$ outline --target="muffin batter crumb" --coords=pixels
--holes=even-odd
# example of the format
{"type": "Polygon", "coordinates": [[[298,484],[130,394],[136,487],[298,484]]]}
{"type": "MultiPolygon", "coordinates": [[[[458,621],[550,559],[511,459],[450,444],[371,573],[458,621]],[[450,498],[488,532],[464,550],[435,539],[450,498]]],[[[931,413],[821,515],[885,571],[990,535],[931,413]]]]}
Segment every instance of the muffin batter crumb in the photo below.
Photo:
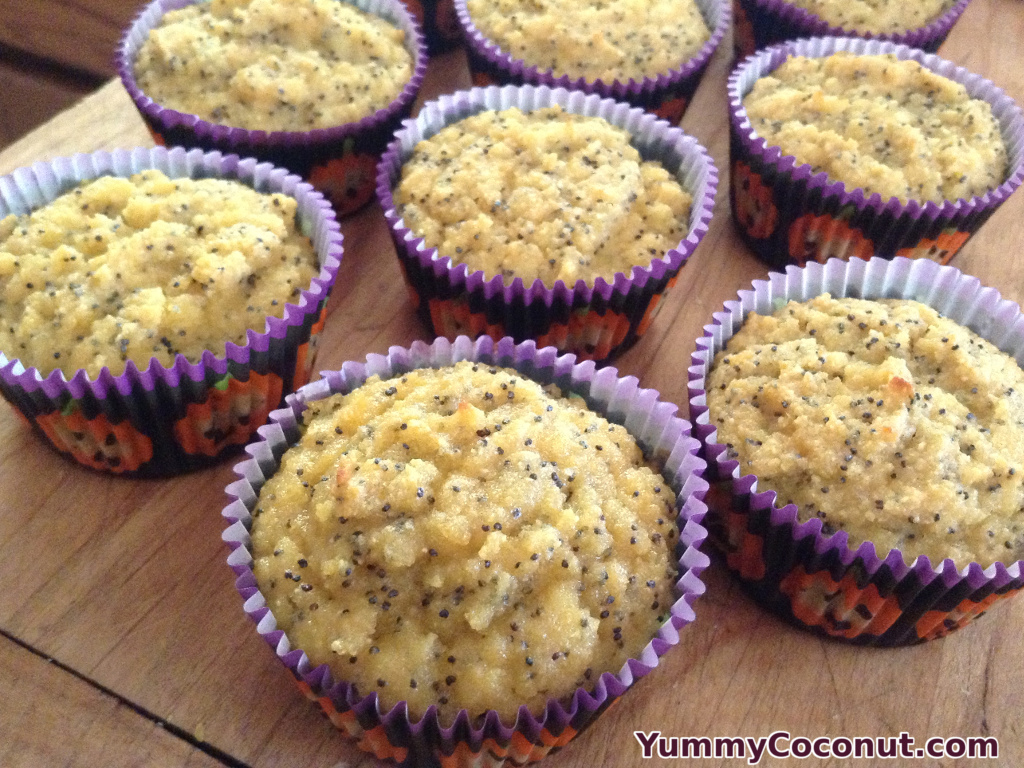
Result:
{"type": "Polygon", "coordinates": [[[538,278],[551,288],[559,279],[572,287],[579,279],[592,284],[598,275],[610,281],[618,271],[629,275],[634,265],[644,267],[678,245],[688,230],[692,198],[660,163],[642,160],[626,132],[602,119],[571,114],[556,106],[525,113],[517,109],[481,112],[449,126],[418,144],[404,166],[394,197],[407,226],[442,256],[510,282],[518,276],[529,286],[538,278]]]}
{"type": "Polygon", "coordinates": [[[650,641],[672,606],[677,567],[671,556],[678,537],[674,494],[661,477],[646,466],[640,448],[624,429],[587,410],[582,399],[551,397],[540,385],[511,370],[463,361],[451,368],[417,370],[387,381],[374,377],[350,393],[310,403],[301,440],[284,454],[280,468],[261,489],[252,527],[254,572],[279,625],[315,664],[328,663],[339,678],[354,682],[363,696],[375,690],[386,709],[405,699],[416,718],[434,703],[446,721],[464,707],[473,717],[493,708],[510,721],[523,703],[536,712],[548,701],[594,685],[604,671],[616,671],[650,641]]]}
{"type": "Polygon", "coordinates": [[[739,460],[741,474],[757,474],[759,490],[776,490],[778,506],[795,502],[802,520],[820,517],[827,532],[846,530],[853,548],[872,540],[880,557],[897,547],[911,560],[925,554],[935,563],[950,557],[962,568],[970,563],[1012,562],[1024,556],[1024,377],[1016,361],[970,331],[916,301],[835,299],[825,294],[805,303],[792,302],[769,316],[752,314],[716,358],[707,382],[709,417],[730,457],[739,460]]]}
{"type": "Polygon", "coordinates": [[[981,195],[1003,183],[1008,168],[1007,152],[998,124],[987,101],[971,98],[963,85],[934,73],[912,60],[898,60],[893,54],[860,56],[841,52],[822,58],[791,57],[774,71],[758,80],[742,102],[756,134],[772,146],[842,183],[906,203],[910,200],[940,202],[981,195]]]}
{"type": "Polygon", "coordinates": [[[543,71],[552,70],[556,77],[564,75],[595,81],[600,79],[607,83],[652,78],[678,68],[697,53],[710,36],[710,30],[694,0],[597,0],[583,4],[572,0],[468,0],[467,9],[476,28],[504,52],[543,71]]]}
{"type": "Polygon", "coordinates": [[[283,194],[263,194],[232,180],[169,178],[156,169],[128,178],[106,176],[84,184],[27,215],[9,215],[0,222],[0,350],[45,375],[59,368],[69,377],[80,368],[95,378],[105,366],[118,376],[130,360],[143,371],[152,357],[169,368],[179,352],[195,363],[207,348],[223,356],[226,340],[243,345],[249,328],[263,333],[267,316],[283,317],[286,302],[296,302],[300,291],[309,286],[318,269],[313,245],[296,227],[297,200],[283,194]]]}
{"type": "Polygon", "coordinates": [[[814,14],[829,24],[850,31],[881,34],[895,34],[926,26],[936,20],[954,6],[956,0],[788,0],[794,5],[814,14]]]}
{"type": "Polygon", "coordinates": [[[412,75],[412,56],[404,45],[405,33],[387,20],[360,10],[344,0],[209,0],[168,12],[140,48],[134,67],[139,88],[159,104],[215,123],[252,130],[299,131],[327,128],[361,120],[395,100],[412,75]]]}

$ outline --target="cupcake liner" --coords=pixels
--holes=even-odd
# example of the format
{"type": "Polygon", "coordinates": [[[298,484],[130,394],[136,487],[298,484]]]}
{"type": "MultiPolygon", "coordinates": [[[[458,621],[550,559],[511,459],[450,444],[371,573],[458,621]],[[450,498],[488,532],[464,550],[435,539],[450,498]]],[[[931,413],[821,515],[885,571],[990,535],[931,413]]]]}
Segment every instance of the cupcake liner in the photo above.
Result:
{"type": "Polygon", "coordinates": [[[307,370],[297,366],[298,351],[308,344],[316,322],[323,320],[323,311],[340,264],[343,240],[333,211],[321,194],[286,170],[236,156],[181,149],[139,148],[63,158],[22,168],[0,179],[0,218],[11,213],[23,214],[46,204],[83,181],[106,175],[126,177],[146,169],[156,168],[173,177],[237,179],[264,193],[283,192],[298,200],[297,216],[302,232],[312,240],[321,270],[295,302],[286,304],[282,318],[268,318],[265,332],[249,331],[244,345],[229,343],[218,353],[208,349],[195,364],[179,354],[169,369],[153,358],[143,371],[130,360],[124,373],[114,376],[106,367],[93,379],[82,370],[67,378],[59,369],[44,377],[38,370],[0,352],[0,392],[54,447],[90,468],[139,477],[172,475],[209,465],[219,457],[247,442],[296,381],[305,381],[307,370]]]}
{"type": "Polygon", "coordinates": [[[678,124],[688,105],[712,56],[729,26],[732,11],[728,0],[696,0],[697,5],[711,32],[710,37],[694,56],[683,62],[680,67],[654,77],[607,83],[600,79],[593,81],[583,78],[557,77],[552,70],[541,70],[507,54],[478,30],[472,21],[465,0],[454,0],[455,10],[463,31],[470,70],[474,85],[530,85],[559,87],[623,101],[654,113],[674,125],[678,124]]]}
{"type": "Polygon", "coordinates": [[[732,0],[735,29],[733,42],[736,58],[742,58],[751,55],[756,51],[785,41],[808,37],[827,36],[851,37],[882,40],[917,48],[934,53],[945,40],[953,26],[965,10],[970,0],[959,0],[946,12],[927,25],[896,33],[876,33],[851,30],[830,24],[815,14],[783,0],[732,0]]]}
{"type": "Polygon", "coordinates": [[[355,212],[372,199],[375,167],[391,135],[410,114],[426,70],[427,54],[422,32],[406,6],[397,0],[343,0],[366,12],[381,16],[405,31],[407,48],[414,58],[413,74],[397,98],[386,107],[359,121],[328,128],[305,131],[267,131],[249,130],[209,122],[198,117],[161,106],[140,89],[135,78],[134,63],[141,46],[166,13],[205,0],[154,0],[143,9],[124,33],[116,53],[116,66],[123,84],[158,145],[196,147],[253,157],[283,167],[300,176],[326,195],[340,217],[355,212]]]}
{"type": "Polygon", "coordinates": [[[634,377],[619,378],[614,368],[596,369],[593,363],[577,363],[572,355],[559,356],[554,347],[538,348],[532,341],[518,345],[508,338],[495,342],[486,336],[474,341],[462,336],[454,341],[414,342],[410,348],[391,347],[387,355],[369,355],[365,363],[349,362],[288,397],[284,408],[271,414],[271,423],[259,430],[261,438],[245,449],[253,458],[234,467],[240,479],[226,488],[232,502],[222,511],[229,524],[222,537],[232,549],[228,559],[247,612],[260,634],[294,676],[307,697],[318,702],[331,721],[363,749],[403,765],[488,766],[520,765],[537,760],[567,743],[621,696],[634,682],[658,665],[660,657],[678,642],[678,632],[694,619],[692,603],[705,590],[699,576],[710,560],[698,549],[707,533],[700,524],[706,508],[702,500],[708,484],[702,478],[704,462],[696,456],[698,445],[689,435],[689,423],[675,416],[676,406],[658,400],[657,392],[639,388],[634,377]],[[448,366],[464,359],[511,367],[536,381],[553,384],[584,397],[589,407],[628,429],[651,459],[663,465],[663,474],[678,497],[680,536],[676,551],[681,569],[671,616],[637,658],[629,659],[617,673],[603,673],[592,690],[578,689],[568,700],[550,700],[539,715],[522,706],[513,723],[504,723],[493,709],[474,719],[463,709],[450,725],[443,724],[432,705],[418,721],[409,716],[405,701],[385,711],[374,693],[361,698],[347,682],[334,679],[325,664],[315,668],[301,649],[293,649],[270,612],[253,576],[249,530],[259,488],[276,469],[284,451],[298,436],[298,423],[308,402],[356,388],[374,373],[386,377],[418,368],[448,366]]]}
{"type": "Polygon", "coordinates": [[[461,45],[463,37],[462,30],[455,12],[453,0],[403,0],[423,31],[428,53],[432,56],[457,48],[461,45]]]}
{"type": "Polygon", "coordinates": [[[928,305],[984,337],[1020,363],[1024,362],[1024,320],[1019,307],[955,268],[924,260],[876,258],[846,262],[835,259],[801,268],[791,266],[739,293],[738,300],[727,302],[697,342],[689,373],[690,412],[713,485],[707,499],[712,511],[708,527],[725,553],[727,563],[756,601],[799,626],[819,634],[858,644],[884,646],[905,645],[941,637],[969,623],[995,602],[1013,595],[1024,586],[1023,561],[982,567],[976,562],[959,569],[950,558],[936,563],[921,555],[908,565],[899,549],[880,555],[870,541],[851,548],[845,530],[827,536],[818,517],[800,523],[796,504],[777,508],[775,491],[759,492],[756,475],[740,476],[738,461],[729,459],[711,424],[706,403],[706,378],[715,356],[740,327],[749,311],[766,315],[789,300],[806,301],[824,292],[844,297],[913,299],[928,305]]]}
{"type": "Polygon", "coordinates": [[[773,267],[839,258],[882,256],[926,257],[946,264],[1024,180],[1024,117],[1019,106],[991,82],[934,55],[894,43],[849,38],[817,38],[792,42],[762,51],[740,64],[729,78],[731,201],[734,223],[743,240],[757,256],[773,267]],[[783,63],[790,56],[825,57],[840,50],[858,54],[895,54],[900,60],[914,60],[933,72],[965,85],[970,96],[988,101],[998,122],[1009,155],[1006,181],[983,195],[966,200],[902,204],[896,197],[884,201],[878,193],[867,196],[862,189],[829,180],[825,172],[816,172],[754,134],[741,102],[757,80],[783,63]]]}
{"type": "Polygon", "coordinates": [[[416,119],[405,123],[378,166],[377,195],[385,213],[402,269],[420,314],[438,336],[488,335],[497,340],[507,335],[519,341],[529,339],[577,354],[583,359],[606,360],[632,345],[647,329],[659,309],[662,296],[675,283],[680,270],[707,231],[719,176],[706,150],[697,141],[638,108],[579,92],[530,86],[507,86],[456,92],[424,105],[416,119]],[[611,283],[599,277],[591,286],[580,281],[572,287],[559,280],[551,289],[538,280],[528,287],[520,277],[505,285],[501,276],[487,277],[483,271],[470,271],[466,264],[453,264],[409,230],[396,210],[392,191],[400,177],[402,165],[417,143],[450,124],[483,110],[517,107],[528,112],[559,103],[568,112],[601,117],[631,133],[632,142],[645,160],[659,160],[693,196],[689,232],[684,240],[646,267],[633,267],[631,274],[617,273],[611,283]]]}

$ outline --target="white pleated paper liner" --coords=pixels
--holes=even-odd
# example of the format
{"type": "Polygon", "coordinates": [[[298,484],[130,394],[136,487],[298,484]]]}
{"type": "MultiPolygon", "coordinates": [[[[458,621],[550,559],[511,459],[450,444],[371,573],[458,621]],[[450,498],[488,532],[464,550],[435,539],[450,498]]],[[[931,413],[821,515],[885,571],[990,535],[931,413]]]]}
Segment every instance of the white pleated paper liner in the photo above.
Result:
{"type": "Polygon", "coordinates": [[[1024,180],[1024,117],[1019,106],[993,83],[941,58],[913,48],[883,41],[848,38],[818,38],[794,41],[759,52],[738,65],[727,82],[730,117],[730,197],[734,224],[741,237],[756,255],[773,267],[837,258],[923,257],[947,263],[1024,180]],[[972,97],[987,101],[999,123],[1008,158],[1007,176],[1000,185],[982,195],[966,199],[921,203],[910,199],[905,205],[896,198],[883,199],[878,193],[869,195],[798,162],[755,134],[741,102],[757,80],[771,72],[793,54],[820,59],[838,51],[864,55],[894,53],[900,60],[914,60],[935,73],[963,84],[972,97]]]}
{"type": "Polygon", "coordinates": [[[58,450],[91,468],[131,476],[165,476],[203,467],[245,444],[287,393],[308,380],[310,339],[322,324],[324,308],[342,257],[342,238],[334,211],[322,195],[287,170],[237,156],[183,149],[141,148],[54,159],[19,169],[0,179],[0,216],[29,213],[85,181],[106,175],[127,177],[146,169],[159,169],[172,178],[212,177],[238,180],[263,193],[280,192],[296,198],[299,230],[311,238],[320,267],[319,273],[295,300],[286,304],[282,318],[268,317],[264,332],[249,331],[244,345],[229,342],[217,350],[208,350],[194,363],[179,354],[169,369],[153,358],[143,371],[130,360],[124,373],[114,376],[107,367],[93,379],[82,369],[67,378],[59,369],[46,376],[0,349],[0,393],[58,450]]]}
{"type": "Polygon", "coordinates": [[[160,105],[141,90],[135,78],[134,63],[142,45],[167,12],[207,0],[152,0],[126,29],[118,46],[115,63],[122,82],[158,145],[177,145],[249,156],[287,168],[312,184],[329,198],[339,216],[355,212],[373,198],[374,169],[392,134],[409,114],[423,81],[427,63],[426,46],[419,26],[403,3],[398,0],[339,0],[392,22],[405,32],[405,45],[413,57],[413,74],[399,95],[385,107],[356,122],[307,131],[272,131],[248,130],[216,123],[160,105]]]}
{"type": "Polygon", "coordinates": [[[785,41],[808,37],[833,36],[883,40],[932,52],[937,51],[971,0],[959,0],[948,10],[926,25],[895,33],[882,33],[862,32],[833,25],[811,12],[783,0],[732,0],[734,20],[734,52],[739,59],[748,56],[756,51],[785,41]]]}
{"type": "Polygon", "coordinates": [[[425,104],[415,119],[406,122],[384,155],[378,168],[377,195],[385,214],[403,272],[422,317],[438,336],[488,335],[497,340],[509,335],[517,341],[536,340],[539,346],[551,345],[586,359],[607,360],[630,346],[646,331],[658,311],[664,293],[674,284],[683,266],[708,230],[719,175],[708,153],[695,139],[636,107],[576,91],[528,86],[491,87],[456,92],[425,104]],[[634,267],[629,275],[617,273],[611,282],[599,277],[591,284],[579,280],[573,287],[561,281],[549,288],[539,279],[528,285],[519,277],[507,284],[500,275],[490,276],[438,254],[437,247],[427,247],[422,238],[407,228],[396,207],[393,194],[401,175],[401,168],[419,141],[430,137],[448,125],[484,110],[502,110],[515,106],[527,112],[556,104],[569,112],[600,117],[626,130],[643,159],[659,161],[694,198],[686,238],[646,267],[634,267]]]}
{"type": "Polygon", "coordinates": [[[707,533],[700,523],[705,513],[704,461],[697,457],[698,443],[689,434],[690,424],[676,415],[676,406],[659,400],[656,391],[638,387],[635,377],[620,378],[613,368],[597,369],[593,362],[581,363],[551,347],[539,348],[531,342],[516,345],[510,338],[500,340],[459,338],[454,341],[415,342],[410,348],[391,347],[387,355],[369,355],[365,363],[349,362],[287,398],[286,407],[271,414],[271,423],[259,430],[260,438],[245,449],[253,458],[234,467],[240,478],[226,489],[233,501],[222,511],[229,524],[222,537],[232,549],[228,562],[237,577],[236,585],[259,632],[311,700],[317,701],[335,725],[380,759],[390,759],[402,765],[488,766],[519,765],[532,762],[563,746],[627,691],[633,682],[658,666],[660,657],[679,641],[679,631],[695,619],[691,604],[706,589],[698,576],[710,562],[700,549],[707,533]],[[393,376],[418,368],[447,366],[463,360],[510,367],[538,382],[557,384],[563,392],[581,395],[591,409],[624,426],[637,440],[648,459],[662,467],[662,475],[677,494],[679,537],[676,549],[679,565],[676,599],[669,618],[638,657],[628,660],[617,673],[604,672],[592,688],[576,690],[571,696],[550,700],[540,713],[521,707],[514,722],[504,722],[494,710],[474,716],[463,709],[451,723],[442,723],[433,705],[418,719],[410,716],[405,701],[385,711],[375,694],[359,696],[346,681],[335,679],[325,664],[315,667],[301,649],[293,648],[271,614],[253,576],[249,531],[259,489],[278,467],[283,452],[298,439],[300,418],[308,402],[359,387],[370,375],[393,376]]]}
{"type": "Polygon", "coordinates": [[[640,80],[617,80],[607,83],[600,79],[573,78],[527,64],[502,50],[475,26],[464,0],[454,0],[455,11],[463,30],[467,55],[474,85],[531,85],[567,88],[626,102],[654,113],[674,125],[680,121],[713,55],[729,26],[732,11],[729,0],[695,0],[711,35],[695,55],[680,63],[678,67],[660,75],[640,80]]]}
{"type": "Polygon", "coordinates": [[[883,646],[906,645],[941,637],[969,623],[996,601],[1013,595],[1024,586],[1023,561],[994,564],[984,569],[976,562],[958,569],[951,559],[935,563],[921,555],[908,564],[900,550],[877,552],[871,541],[851,548],[845,530],[827,535],[818,517],[800,523],[796,504],[777,507],[775,491],[760,492],[756,475],[740,476],[738,461],[728,458],[707,410],[705,382],[713,359],[743,323],[748,313],[769,314],[789,300],[806,301],[826,291],[836,297],[912,299],[924,303],[972,330],[1024,364],[1024,321],[1019,306],[955,268],[924,260],[874,258],[847,262],[834,259],[772,274],[724,305],[697,343],[689,373],[690,414],[707,463],[711,483],[709,527],[726,552],[727,563],[757,602],[804,628],[823,635],[858,644],[883,646]]]}

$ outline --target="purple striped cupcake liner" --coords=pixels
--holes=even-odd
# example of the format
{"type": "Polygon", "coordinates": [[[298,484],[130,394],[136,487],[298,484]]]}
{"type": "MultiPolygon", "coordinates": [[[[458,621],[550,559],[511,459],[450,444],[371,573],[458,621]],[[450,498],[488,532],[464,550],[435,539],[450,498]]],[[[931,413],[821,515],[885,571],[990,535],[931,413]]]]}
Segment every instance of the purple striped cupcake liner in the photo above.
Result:
{"type": "Polygon", "coordinates": [[[925,50],[934,53],[938,49],[971,0],[958,0],[951,8],[927,25],[896,33],[883,33],[861,32],[832,25],[815,14],[783,0],[732,0],[734,20],[734,51],[737,58],[744,58],[763,48],[798,38],[826,36],[853,37],[882,40],[925,50]]]}
{"type": "Polygon", "coordinates": [[[365,363],[349,362],[289,396],[285,407],[271,414],[271,424],[259,429],[260,438],[245,449],[253,457],[234,468],[240,479],[226,487],[232,501],[222,512],[229,524],[222,536],[232,550],[227,561],[236,576],[236,586],[259,633],[293,675],[302,691],[319,705],[333,723],[364,750],[402,765],[488,766],[519,765],[534,762],[565,745],[625,693],[637,679],[651,672],[670,648],[678,643],[680,630],[695,619],[692,604],[706,589],[699,577],[710,561],[700,549],[707,533],[700,523],[705,513],[704,462],[697,456],[698,442],[689,435],[690,424],[676,415],[676,406],[659,400],[656,391],[639,387],[636,377],[620,378],[613,368],[597,369],[592,362],[577,363],[573,355],[559,355],[557,349],[504,340],[459,338],[454,341],[414,342],[410,348],[391,347],[387,355],[368,355],[365,363]],[[417,721],[403,701],[386,711],[375,693],[361,697],[347,681],[335,679],[326,665],[314,666],[301,649],[292,648],[287,636],[277,626],[253,575],[249,530],[260,486],[275,472],[285,449],[298,438],[299,425],[306,403],[359,387],[370,375],[393,376],[418,368],[448,366],[464,359],[509,367],[538,382],[556,384],[565,391],[583,396],[590,408],[625,427],[637,440],[648,458],[661,465],[663,476],[676,493],[679,525],[677,598],[665,623],[638,656],[627,661],[618,672],[604,672],[591,689],[580,688],[566,698],[549,700],[540,713],[521,706],[513,723],[504,722],[494,709],[475,716],[463,709],[450,724],[443,723],[432,705],[417,721]]]}
{"type": "Polygon", "coordinates": [[[950,558],[936,563],[921,555],[908,564],[899,549],[879,553],[870,540],[852,548],[845,530],[827,534],[817,516],[801,523],[795,503],[778,508],[775,491],[759,491],[756,475],[741,476],[738,463],[717,440],[706,403],[706,380],[715,356],[742,325],[748,313],[769,314],[790,300],[804,301],[826,292],[838,297],[912,299],[928,305],[978,334],[1024,364],[1024,319],[1019,306],[952,267],[925,260],[871,258],[847,262],[836,259],[771,274],[725,304],[697,342],[689,373],[690,414],[708,466],[710,512],[707,523],[713,539],[726,554],[726,562],[755,601],[800,627],[820,635],[856,644],[878,646],[910,645],[945,636],[971,622],[997,601],[1015,595],[1024,585],[1024,561],[998,562],[984,568],[977,562],[958,568],[950,558]]]}
{"type": "Polygon", "coordinates": [[[516,85],[526,84],[565,88],[626,102],[651,112],[675,125],[680,121],[713,55],[729,26],[732,10],[728,0],[696,0],[697,5],[711,33],[710,37],[694,56],[681,63],[679,67],[656,77],[607,83],[599,79],[595,81],[556,74],[553,70],[542,70],[504,52],[475,26],[464,0],[454,0],[455,10],[463,29],[469,66],[474,85],[480,86],[509,84],[516,85]]]}
{"type": "Polygon", "coordinates": [[[423,80],[427,64],[426,46],[419,26],[405,5],[397,0],[340,0],[390,21],[405,32],[405,43],[414,60],[413,75],[396,99],[384,108],[361,120],[328,128],[305,131],[272,131],[249,130],[215,123],[162,106],[142,91],[135,78],[134,62],[151,29],[158,27],[165,13],[207,0],[154,0],[142,10],[124,33],[116,52],[116,66],[122,82],[157,144],[168,146],[178,145],[249,156],[286,168],[309,182],[328,197],[340,217],[361,209],[373,196],[374,169],[392,134],[410,114],[423,80]]]}
{"type": "Polygon", "coordinates": [[[630,346],[647,330],[661,306],[663,295],[677,280],[681,269],[708,230],[719,175],[707,151],[693,138],[636,107],[576,91],[527,86],[476,88],[447,95],[428,103],[396,135],[378,167],[377,191],[414,304],[437,336],[487,335],[496,340],[508,335],[519,341],[533,339],[541,346],[552,345],[586,359],[607,360],[630,346]],[[599,277],[591,285],[579,280],[574,287],[559,281],[549,289],[538,279],[528,287],[520,277],[507,284],[500,275],[491,277],[441,255],[406,227],[394,201],[393,190],[400,178],[401,168],[418,142],[435,134],[444,127],[479,112],[517,107],[527,112],[556,104],[571,113],[598,116],[631,133],[632,143],[644,159],[660,161],[693,197],[688,234],[684,240],[646,267],[634,267],[629,275],[617,273],[611,283],[599,277]]]}
{"type": "Polygon", "coordinates": [[[935,55],[886,41],[851,38],[817,38],[795,41],[761,51],[737,66],[727,82],[730,117],[730,198],[734,224],[742,239],[758,257],[773,267],[834,259],[907,256],[947,263],[1024,180],[1024,114],[1019,106],[993,83],[935,55]],[[1008,173],[1003,183],[981,196],[938,203],[887,199],[833,180],[774,147],[755,134],[741,102],[759,78],[767,75],[793,55],[822,58],[839,51],[865,55],[893,53],[901,60],[914,60],[931,71],[964,85],[971,97],[987,101],[1000,125],[1008,156],[1008,173]]]}
{"type": "Polygon", "coordinates": [[[335,214],[321,194],[286,170],[235,155],[179,149],[138,148],[60,158],[19,169],[0,179],[0,217],[34,211],[84,181],[107,175],[127,177],[147,169],[159,169],[172,178],[221,178],[238,180],[264,193],[281,192],[298,200],[297,218],[302,232],[311,237],[321,271],[293,302],[286,303],[282,318],[268,317],[263,333],[249,330],[244,345],[228,342],[219,350],[208,350],[194,363],[179,354],[169,369],[154,358],[143,371],[130,360],[124,373],[114,376],[107,367],[92,379],[83,369],[68,377],[58,369],[46,376],[0,349],[0,392],[55,449],[88,467],[125,476],[144,477],[168,476],[208,466],[228,453],[239,450],[287,393],[306,382],[313,364],[308,351],[322,325],[324,307],[340,266],[342,238],[335,214]]]}
{"type": "Polygon", "coordinates": [[[432,56],[457,48],[461,45],[463,38],[462,28],[456,15],[453,0],[403,0],[423,30],[428,53],[432,56]]]}

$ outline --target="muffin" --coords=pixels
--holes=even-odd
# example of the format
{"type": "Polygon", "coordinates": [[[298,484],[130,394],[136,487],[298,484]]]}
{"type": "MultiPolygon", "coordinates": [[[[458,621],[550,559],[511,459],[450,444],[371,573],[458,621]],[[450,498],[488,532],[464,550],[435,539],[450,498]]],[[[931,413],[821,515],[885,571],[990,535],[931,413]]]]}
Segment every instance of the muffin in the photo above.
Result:
{"type": "Polygon", "coordinates": [[[372,197],[374,167],[392,131],[409,114],[425,70],[426,56],[420,31],[404,5],[396,0],[286,0],[203,1],[157,0],[145,8],[124,35],[116,58],[123,83],[159,144],[180,144],[249,155],[290,169],[324,192],[341,215],[357,210],[372,197]]]}
{"type": "Polygon", "coordinates": [[[141,476],[172,474],[202,466],[244,444],[286,393],[308,381],[313,359],[307,351],[320,327],[341,254],[341,239],[333,213],[323,197],[281,169],[232,156],[159,149],[98,153],[19,169],[0,190],[0,283],[3,287],[0,383],[4,396],[59,450],[94,469],[141,476]]]}
{"type": "Polygon", "coordinates": [[[290,407],[274,415],[272,438],[254,445],[254,460],[238,469],[249,478],[228,488],[238,500],[225,509],[237,584],[262,635],[280,650],[283,622],[298,620],[282,633],[298,651],[278,654],[310,694],[335,721],[379,757],[412,765],[450,758],[467,766],[485,750],[499,763],[534,760],[563,745],[652,667],[693,617],[689,605],[703,589],[697,577],[708,561],[695,549],[703,538],[701,464],[676,410],[608,368],[598,372],[548,348],[463,338],[413,346],[333,373],[289,399],[290,407]],[[308,537],[331,540],[316,545],[283,525],[305,502],[329,529],[308,537]],[[311,627],[335,611],[346,614],[344,634],[311,627]],[[342,547],[323,560],[309,552],[313,546],[342,547]],[[591,655],[596,642],[610,651],[604,664],[591,655]],[[613,565],[611,558],[635,558],[633,565],[613,565]],[[292,510],[274,524],[275,507],[292,510]],[[590,461],[599,471],[583,484],[590,461]]]}
{"type": "Polygon", "coordinates": [[[508,283],[517,278],[529,285],[538,279],[551,289],[558,280],[573,286],[577,281],[614,280],[615,274],[647,267],[684,238],[693,199],[659,162],[645,161],[630,143],[630,134],[601,118],[570,113],[556,105],[526,113],[516,108],[484,111],[460,120],[417,144],[404,164],[394,193],[397,211],[409,228],[442,256],[491,276],[500,274],[508,283]]]}
{"type": "Polygon", "coordinates": [[[717,178],[708,154],[693,139],[630,106],[555,89],[524,87],[473,89],[426,104],[419,117],[399,133],[379,168],[378,192],[404,272],[420,312],[438,335],[481,334],[529,339],[601,361],[632,345],[652,322],[663,296],[707,228],[717,178]]]}
{"type": "Polygon", "coordinates": [[[456,11],[464,30],[471,73],[475,85],[504,84],[557,85],[624,101],[651,111],[675,125],[679,122],[717,45],[729,24],[729,7],[722,0],[659,0],[645,3],[632,0],[609,0],[583,8],[565,0],[529,3],[518,0],[489,3],[478,0],[455,0],[456,11]]]}
{"type": "Polygon", "coordinates": [[[731,199],[734,222],[742,238],[760,258],[774,265],[838,257],[903,256],[948,261],[1024,179],[1024,118],[1019,107],[988,81],[924,52],[882,42],[837,38],[821,38],[791,43],[760,53],[737,68],[729,79],[731,147],[731,199]]]}
{"type": "Polygon", "coordinates": [[[691,409],[716,486],[712,503],[715,528],[729,564],[758,602],[813,632],[861,644],[900,645],[941,637],[969,623],[993,603],[1020,590],[1024,530],[1018,517],[1020,488],[1016,463],[1024,457],[1018,417],[1024,338],[1013,329],[1021,310],[952,268],[926,260],[831,261],[773,275],[728,304],[698,344],[690,371],[691,409]]]}
{"type": "Polygon", "coordinates": [[[878,39],[936,52],[966,8],[969,0],[926,0],[922,2],[880,2],[876,0],[854,0],[850,3],[833,0],[733,0],[734,30],[734,50],[737,58],[749,56],[757,50],[789,40],[822,35],[878,39]]]}

